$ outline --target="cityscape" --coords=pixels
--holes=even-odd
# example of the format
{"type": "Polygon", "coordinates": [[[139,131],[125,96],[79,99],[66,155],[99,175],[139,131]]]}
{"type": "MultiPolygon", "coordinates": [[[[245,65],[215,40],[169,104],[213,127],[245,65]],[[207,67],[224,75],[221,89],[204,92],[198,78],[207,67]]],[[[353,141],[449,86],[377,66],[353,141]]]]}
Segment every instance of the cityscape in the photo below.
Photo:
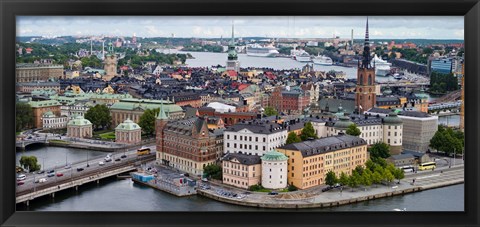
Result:
{"type": "Polygon", "coordinates": [[[154,17],[22,16],[17,18],[16,62],[16,202],[18,211],[263,211],[279,210],[353,211],[464,211],[464,58],[463,17],[154,17]]]}

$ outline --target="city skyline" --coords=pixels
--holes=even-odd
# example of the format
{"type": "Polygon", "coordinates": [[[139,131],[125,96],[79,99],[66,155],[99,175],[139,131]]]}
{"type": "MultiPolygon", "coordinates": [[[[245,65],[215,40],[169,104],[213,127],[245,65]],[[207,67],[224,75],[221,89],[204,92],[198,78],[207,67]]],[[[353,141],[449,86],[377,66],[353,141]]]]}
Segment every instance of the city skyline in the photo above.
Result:
{"type": "MultiPolygon", "coordinates": [[[[249,17],[229,16],[114,16],[18,16],[17,21],[17,36],[94,36],[98,35],[115,36],[131,36],[135,33],[137,37],[177,37],[189,38],[193,37],[202,38],[230,38],[232,21],[235,25],[235,37],[301,38],[330,38],[336,36],[343,38],[350,38],[352,28],[354,32],[354,39],[360,39],[364,37],[366,16],[294,16],[273,16],[265,17],[255,16],[249,17]]],[[[370,39],[464,39],[464,21],[462,16],[369,16],[370,39]]]]}

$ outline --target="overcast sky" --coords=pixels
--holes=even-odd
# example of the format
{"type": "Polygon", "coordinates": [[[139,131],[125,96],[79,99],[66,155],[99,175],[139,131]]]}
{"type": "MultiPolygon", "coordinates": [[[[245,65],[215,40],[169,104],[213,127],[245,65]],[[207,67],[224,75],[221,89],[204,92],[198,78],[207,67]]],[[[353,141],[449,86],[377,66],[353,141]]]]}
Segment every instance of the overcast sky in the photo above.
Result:
{"type": "MultiPolygon", "coordinates": [[[[131,36],[135,33],[139,37],[171,37],[173,33],[175,37],[195,37],[208,38],[231,37],[231,30],[232,20],[235,25],[235,37],[241,37],[256,36],[302,38],[323,38],[337,36],[344,38],[350,38],[351,30],[354,29],[354,39],[364,38],[366,16],[329,16],[307,17],[280,16],[260,17],[200,16],[165,17],[161,16],[149,17],[127,16],[19,16],[17,19],[17,36],[31,36],[35,35],[48,36],[83,35],[108,35],[131,36]]],[[[410,38],[433,39],[464,39],[464,18],[460,16],[423,16],[370,16],[369,21],[370,39],[399,39],[410,38]]]]}

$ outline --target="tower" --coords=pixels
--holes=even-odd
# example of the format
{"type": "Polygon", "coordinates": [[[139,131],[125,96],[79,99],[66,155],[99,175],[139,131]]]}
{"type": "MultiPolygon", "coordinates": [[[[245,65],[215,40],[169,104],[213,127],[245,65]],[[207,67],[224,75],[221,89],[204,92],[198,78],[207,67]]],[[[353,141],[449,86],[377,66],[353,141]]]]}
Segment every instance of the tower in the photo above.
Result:
{"type": "Polygon", "coordinates": [[[235,49],[234,30],[234,25],[232,21],[232,38],[230,44],[229,42],[228,51],[228,57],[226,63],[226,70],[232,70],[238,72],[239,72],[240,67],[236,50],[235,49]]]}
{"type": "Polygon", "coordinates": [[[156,118],[155,124],[156,138],[156,152],[157,150],[156,157],[157,163],[160,163],[168,165],[167,161],[164,157],[164,129],[166,125],[168,122],[168,117],[165,112],[164,110],[163,103],[164,103],[163,99],[162,99],[159,113],[156,118]]]}
{"type": "Polygon", "coordinates": [[[363,55],[361,61],[359,60],[357,72],[356,97],[355,95],[355,106],[359,113],[363,113],[371,108],[375,106],[376,102],[375,83],[375,67],[371,65],[370,44],[369,40],[368,23],[368,18],[367,16],[365,39],[363,55]]]}
{"type": "Polygon", "coordinates": [[[108,51],[106,56],[105,54],[104,63],[104,69],[105,71],[104,80],[109,81],[115,76],[117,75],[117,58],[114,52],[112,43],[109,43],[108,46],[108,51]]]}

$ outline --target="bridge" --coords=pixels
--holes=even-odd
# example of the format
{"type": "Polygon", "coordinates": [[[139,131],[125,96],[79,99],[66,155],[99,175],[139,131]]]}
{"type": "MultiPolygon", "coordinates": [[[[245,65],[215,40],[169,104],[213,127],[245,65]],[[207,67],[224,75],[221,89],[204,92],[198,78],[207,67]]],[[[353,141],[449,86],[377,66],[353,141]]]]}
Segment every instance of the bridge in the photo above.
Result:
{"type": "Polygon", "coordinates": [[[410,82],[401,81],[397,82],[383,82],[377,83],[382,87],[391,87],[393,88],[398,87],[413,88],[417,88],[421,87],[422,88],[426,88],[430,86],[431,85],[427,82],[410,82]]]}
{"type": "Polygon", "coordinates": [[[431,112],[445,110],[454,110],[459,109],[462,103],[462,101],[461,100],[457,100],[459,101],[441,103],[430,104],[428,107],[428,111],[431,112]]]}
{"type": "Polygon", "coordinates": [[[54,197],[56,192],[72,188],[76,189],[77,191],[79,186],[92,182],[99,182],[101,179],[132,171],[142,164],[148,162],[155,160],[155,149],[148,155],[138,156],[135,154],[135,150],[127,152],[118,152],[114,154],[111,162],[106,162],[102,165],[98,165],[101,160],[102,162],[104,157],[97,159],[79,162],[72,165],[69,169],[61,168],[55,168],[55,176],[49,177],[44,175],[48,173],[41,174],[33,173],[27,173],[27,179],[23,181],[23,185],[17,185],[16,198],[16,203],[20,203],[25,202],[28,206],[30,200],[47,195],[54,197]],[[121,161],[114,161],[123,154],[128,156],[119,160],[121,161]],[[39,179],[46,179],[46,182],[39,182],[39,179]],[[83,168],[83,171],[78,171],[78,168],[83,168]],[[56,175],[62,173],[62,176],[56,175]]]}
{"type": "Polygon", "coordinates": [[[461,90],[457,90],[452,92],[451,92],[435,100],[436,103],[442,103],[453,102],[460,99],[461,97],[461,90]]]}
{"type": "Polygon", "coordinates": [[[48,140],[46,140],[43,138],[36,138],[32,139],[19,141],[16,142],[16,148],[24,149],[28,146],[34,144],[48,144],[48,140]]]}

